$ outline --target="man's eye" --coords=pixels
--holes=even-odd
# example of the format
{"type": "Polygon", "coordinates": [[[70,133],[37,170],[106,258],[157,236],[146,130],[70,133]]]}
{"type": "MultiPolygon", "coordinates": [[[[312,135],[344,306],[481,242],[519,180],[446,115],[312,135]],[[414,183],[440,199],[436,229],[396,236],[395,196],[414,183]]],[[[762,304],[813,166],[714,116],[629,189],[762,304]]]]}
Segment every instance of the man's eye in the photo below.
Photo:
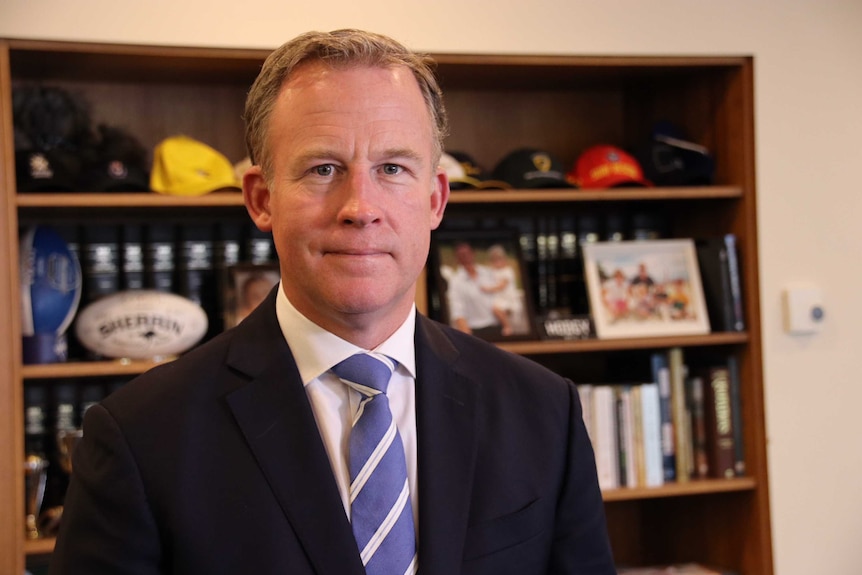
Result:
{"type": "Polygon", "coordinates": [[[331,176],[334,172],[334,167],[330,164],[325,164],[323,165],[317,166],[312,170],[316,175],[323,176],[331,176]]]}
{"type": "Polygon", "coordinates": [[[386,175],[396,175],[402,172],[402,167],[398,165],[394,164],[385,164],[382,169],[386,175]]]}

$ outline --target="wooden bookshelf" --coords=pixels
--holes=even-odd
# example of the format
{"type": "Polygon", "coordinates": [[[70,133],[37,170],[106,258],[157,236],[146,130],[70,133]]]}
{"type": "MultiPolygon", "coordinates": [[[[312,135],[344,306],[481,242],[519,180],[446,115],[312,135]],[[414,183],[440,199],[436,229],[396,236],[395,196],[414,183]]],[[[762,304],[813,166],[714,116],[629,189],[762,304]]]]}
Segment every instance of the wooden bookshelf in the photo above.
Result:
{"type": "MultiPolygon", "coordinates": [[[[694,354],[716,350],[736,355],[741,366],[747,476],[728,480],[693,481],[647,489],[615,489],[604,493],[611,537],[617,559],[630,565],[692,561],[719,565],[745,575],[770,575],[773,571],[763,398],[755,176],[753,59],[745,56],[567,56],[484,54],[436,54],[452,126],[447,148],[467,151],[488,169],[509,151],[527,145],[543,147],[570,164],[585,147],[602,142],[635,147],[656,120],[668,119],[686,127],[692,139],[711,149],[716,159],[715,185],[698,187],[589,190],[456,191],[452,194],[447,216],[523,213],[577,213],[586,209],[627,209],[636,205],[658,208],[668,215],[673,238],[730,233],[737,235],[742,265],[747,332],[697,336],[600,340],[509,341],[500,347],[571,371],[590,358],[680,347],[694,354]]],[[[22,364],[18,274],[18,227],[29,222],[54,222],[194,220],[201,217],[246,219],[241,194],[228,192],[186,198],[124,193],[19,194],[15,187],[12,88],[34,82],[59,86],[84,95],[92,106],[94,121],[125,127],[149,150],[170,134],[184,133],[210,144],[235,162],[244,157],[241,114],[245,94],[268,51],[123,45],[9,39],[0,41],[0,214],[5,228],[0,247],[8,271],[0,285],[3,321],[0,336],[0,507],[22,520],[0,522],[0,573],[22,573],[26,558],[51,554],[53,540],[25,540],[23,531],[23,389],[28,385],[54,381],[131,377],[153,366],[152,362],[82,362],[39,366],[22,364]]],[[[428,309],[422,284],[417,305],[428,309]]]]}

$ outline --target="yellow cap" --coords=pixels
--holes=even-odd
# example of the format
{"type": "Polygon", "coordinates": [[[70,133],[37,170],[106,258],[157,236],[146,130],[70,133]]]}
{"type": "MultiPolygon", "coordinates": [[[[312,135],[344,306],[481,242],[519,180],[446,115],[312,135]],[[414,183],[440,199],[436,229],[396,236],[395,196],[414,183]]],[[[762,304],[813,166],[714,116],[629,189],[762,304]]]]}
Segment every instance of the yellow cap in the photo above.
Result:
{"type": "Polygon", "coordinates": [[[179,135],[167,138],[156,146],[150,180],[150,186],[153,191],[164,194],[182,196],[196,196],[223,189],[241,189],[241,185],[236,177],[233,166],[226,157],[216,150],[201,142],[186,136],[179,135]]]}

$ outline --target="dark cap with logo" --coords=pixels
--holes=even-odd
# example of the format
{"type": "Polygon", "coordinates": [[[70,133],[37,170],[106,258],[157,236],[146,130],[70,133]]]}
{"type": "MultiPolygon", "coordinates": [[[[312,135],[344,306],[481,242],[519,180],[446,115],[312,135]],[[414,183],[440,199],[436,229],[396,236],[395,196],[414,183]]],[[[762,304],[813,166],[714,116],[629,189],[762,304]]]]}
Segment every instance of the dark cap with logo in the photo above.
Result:
{"type": "Polygon", "coordinates": [[[497,165],[493,171],[492,175],[494,179],[503,180],[516,189],[566,188],[575,187],[566,179],[566,172],[561,161],[549,152],[534,148],[521,148],[508,153],[497,165]]]}

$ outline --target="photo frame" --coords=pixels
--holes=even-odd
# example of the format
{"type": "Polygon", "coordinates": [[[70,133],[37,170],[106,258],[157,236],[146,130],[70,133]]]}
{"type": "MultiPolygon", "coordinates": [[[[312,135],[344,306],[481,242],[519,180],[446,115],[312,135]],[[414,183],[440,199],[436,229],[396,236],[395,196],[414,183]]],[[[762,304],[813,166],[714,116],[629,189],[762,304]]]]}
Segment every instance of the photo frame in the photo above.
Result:
{"type": "Polygon", "coordinates": [[[436,319],[460,330],[493,342],[537,339],[532,299],[517,233],[513,230],[438,230],[432,237],[432,247],[428,273],[431,278],[431,315],[436,319]],[[468,273],[467,267],[474,268],[474,274],[468,273]]]}
{"type": "Polygon", "coordinates": [[[238,324],[268,295],[271,290],[280,280],[280,271],[277,263],[271,264],[238,264],[228,267],[225,279],[223,308],[224,312],[224,327],[228,329],[238,324]]]}
{"type": "Polygon", "coordinates": [[[673,239],[644,241],[598,242],[583,245],[585,274],[591,310],[598,339],[706,334],[710,328],[693,239],[673,239]]]}

